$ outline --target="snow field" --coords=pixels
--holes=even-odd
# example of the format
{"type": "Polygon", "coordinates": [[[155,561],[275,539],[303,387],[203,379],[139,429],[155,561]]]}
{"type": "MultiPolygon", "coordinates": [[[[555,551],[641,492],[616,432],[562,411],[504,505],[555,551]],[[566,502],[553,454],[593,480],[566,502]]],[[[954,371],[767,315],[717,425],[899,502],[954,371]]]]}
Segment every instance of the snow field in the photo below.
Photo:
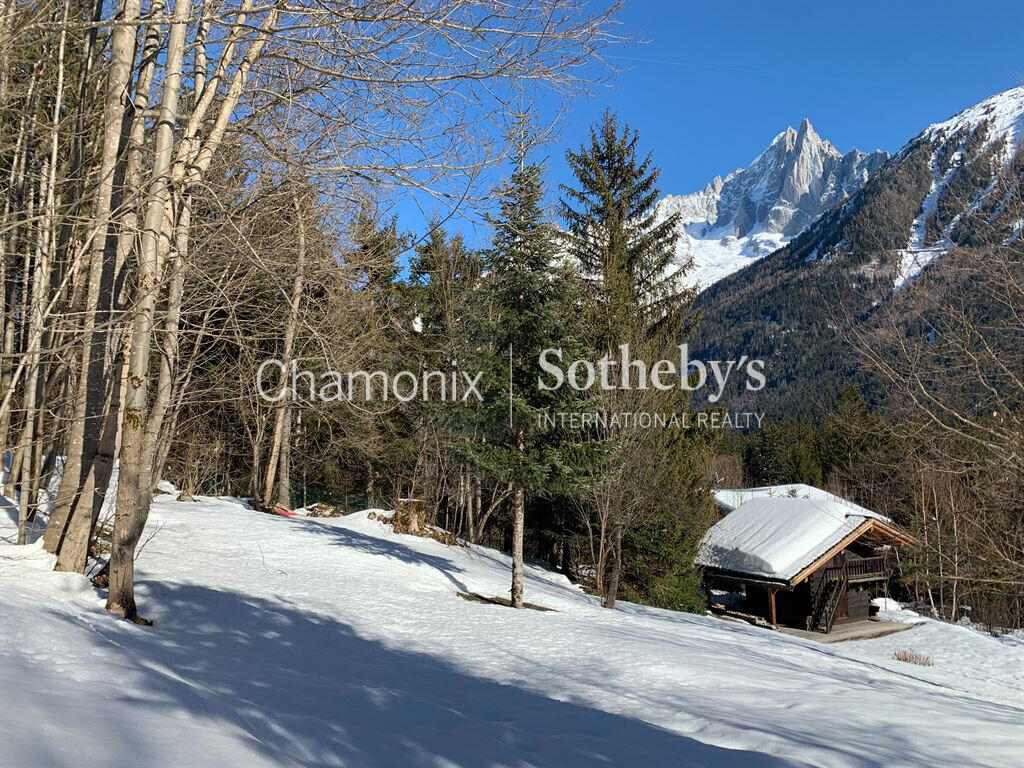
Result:
{"type": "Polygon", "coordinates": [[[508,595],[509,557],[481,547],[446,546],[432,540],[396,534],[365,512],[339,519],[280,518],[249,510],[238,500],[205,498],[186,504],[159,495],[146,533],[156,532],[137,560],[140,607],[156,626],[146,629],[111,619],[85,577],[49,572],[49,557],[36,546],[0,546],[0,766],[112,765],[122,760],[149,766],[258,765],[445,766],[910,766],[1019,766],[1024,744],[1021,643],[992,639],[973,630],[927,622],[890,638],[828,646],[718,619],[629,605],[608,612],[562,576],[528,565],[525,598],[555,612],[520,611],[462,600],[457,591],[508,595]],[[933,656],[934,667],[917,667],[892,660],[893,644],[933,656]]]}

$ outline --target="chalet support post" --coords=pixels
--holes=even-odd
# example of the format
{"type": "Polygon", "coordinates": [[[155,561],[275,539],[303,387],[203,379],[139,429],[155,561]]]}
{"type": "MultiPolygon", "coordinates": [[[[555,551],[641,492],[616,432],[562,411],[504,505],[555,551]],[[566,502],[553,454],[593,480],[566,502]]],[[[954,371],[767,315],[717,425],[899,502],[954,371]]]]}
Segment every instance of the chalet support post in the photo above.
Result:
{"type": "Polygon", "coordinates": [[[773,627],[777,626],[776,596],[777,588],[771,587],[768,592],[768,598],[769,616],[770,622],[773,627]]]}

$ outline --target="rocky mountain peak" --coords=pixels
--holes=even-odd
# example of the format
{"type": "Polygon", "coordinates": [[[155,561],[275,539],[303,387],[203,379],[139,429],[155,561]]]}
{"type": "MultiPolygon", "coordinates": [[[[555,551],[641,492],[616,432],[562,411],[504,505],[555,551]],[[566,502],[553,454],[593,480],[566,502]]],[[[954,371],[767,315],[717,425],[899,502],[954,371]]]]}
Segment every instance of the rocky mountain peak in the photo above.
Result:
{"type": "Polygon", "coordinates": [[[816,133],[810,121],[805,117],[797,128],[789,127],[775,137],[769,145],[748,167],[737,170],[723,179],[718,176],[703,189],[690,195],[668,196],[658,204],[664,216],[679,212],[684,230],[679,249],[679,260],[693,259],[692,281],[704,286],[742,267],[752,259],[765,255],[785,244],[824,211],[856,192],[871,173],[889,157],[885,152],[865,153],[854,150],[845,155],[816,133]]]}

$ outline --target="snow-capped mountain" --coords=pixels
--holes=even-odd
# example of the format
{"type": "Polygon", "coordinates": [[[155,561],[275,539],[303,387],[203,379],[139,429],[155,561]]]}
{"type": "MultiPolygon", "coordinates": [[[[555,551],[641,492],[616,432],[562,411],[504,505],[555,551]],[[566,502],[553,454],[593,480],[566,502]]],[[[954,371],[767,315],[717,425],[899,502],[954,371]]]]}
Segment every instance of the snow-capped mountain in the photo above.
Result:
{"type": "Polygon", "coordinates": [[[945,121],[931,125],[922,132],[922,137],[931,140],[948,137],[965,130],[972,130],[985,123],[988,129],[984,142],[985,147],[1002,139],[1006,140],[1001,159],[1005,162],[1011,158],[1024,141],[1024,84],[996,94],[962,111],[945,121]]]}
{"type": "Polygon", "coordinates": [[[816,133],[808,120],[804,118],[798,130],[790,127],[775,137],[769,146],[749,167],[736,170],[724,178],[717,177],[702,190],[688,195],[669,195],[659,202],[657,212],[663,218],[679,213],[681,234],[676,259],[680,265],[692,259],[692,266],[686,274],[686,282],[703,288],[783,246],[823,212],[857,192],[872,173],[888,159],[888,154],[881,151],[866,153],[856,150],[843,154],[816,133]]]}
{"type": "Polygon", "coordinates": [[[825,214],[788,248],[794,256],[810,262],[846,254],[861,257],[870,252],[874,272],[891,276],[893,286],[898,289],[951,247],[1005,243],[1020,239],[1024,223],[1024,85],[994,95],[944,121],[930,125],[897,153],[887,167],[843,206],[825,214]]]}
{"type": "MultiPolygon", "coordinates": [[[[846,201],[829,208],[780,249],[713,284],[696,299],[703,319],[693,346],[704,359],[729,359],[743,355],[773,361],[768,387],[749,399],[779,415],[805,413],[816,400],[825,401],[856,377],[857,355],[844,346],[853,325],[870,322],[882,309],[893,305],[909,336],[920,332],[912,291],[904,288],[926,268],[936,272],[935,286],[957,284],[949,275],[943,278],[944,256],[955,249],[965,249],[965,256],[983,262],[993,249],[1010,249],[1017,259],[1024,256],[1024,85],[994,95],[948,119],[928,126],[874,172],[846,201]],[[813,389],[800,390],[795,381],[814,381],[813,389]]],[[[761,227],[775,225],[786,238],[786,226],[768,210],[761,227]]],[[[719,222],[726,216],[725,184],[715,206],[719,222]]],[[[800,226],[796,214],[787,224],[800,226]]]]}
{"type": "Polygon", "coordinates": [[[932,146],[928,164],[931,175],[931,186],[913,223],[906,248],[902,250],[894,284],[898,288],[914,277],[935,258],[950,248],[976,238],[973,229],[981,223],[1004,236],[1003,241],[1020,240],[1024,223],[1021,206],[1024,159],[1018,155],[1024,139],[1024,85],[996,94],[940,123],[932,124],[910,146],[926,142],[932,146]]]}

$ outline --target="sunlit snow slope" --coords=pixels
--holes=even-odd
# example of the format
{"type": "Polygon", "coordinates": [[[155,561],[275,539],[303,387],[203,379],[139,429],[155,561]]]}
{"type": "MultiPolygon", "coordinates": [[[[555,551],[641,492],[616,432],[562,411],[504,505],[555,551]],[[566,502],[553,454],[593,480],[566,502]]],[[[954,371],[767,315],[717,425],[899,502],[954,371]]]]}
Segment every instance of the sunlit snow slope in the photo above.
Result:
{"type": "Polygon", "coordinates": [[[465,601],[456,593],[508,594],[509,560],[503,553],[396,534],[364,513],[329,521],[268,516],[222,498],[183,504],[161,495],[154,506],[138,565],[142,612],[156,623],[149,629],[113,620],[83,577],[47,571],[50,559],[35,546],[0,545],[0,765],[291,766],[911,766],[1018,766],[1024,746],[1020,644],[929,621],[878,643],[827,646],[712,618],[624,605],[608,612],[558,574],[528,567],[525,598],[555,611],[522,611],[465,601]],[[935,667],[915,667],[892,660],[893,643],[934,656],[935,667]]]}

